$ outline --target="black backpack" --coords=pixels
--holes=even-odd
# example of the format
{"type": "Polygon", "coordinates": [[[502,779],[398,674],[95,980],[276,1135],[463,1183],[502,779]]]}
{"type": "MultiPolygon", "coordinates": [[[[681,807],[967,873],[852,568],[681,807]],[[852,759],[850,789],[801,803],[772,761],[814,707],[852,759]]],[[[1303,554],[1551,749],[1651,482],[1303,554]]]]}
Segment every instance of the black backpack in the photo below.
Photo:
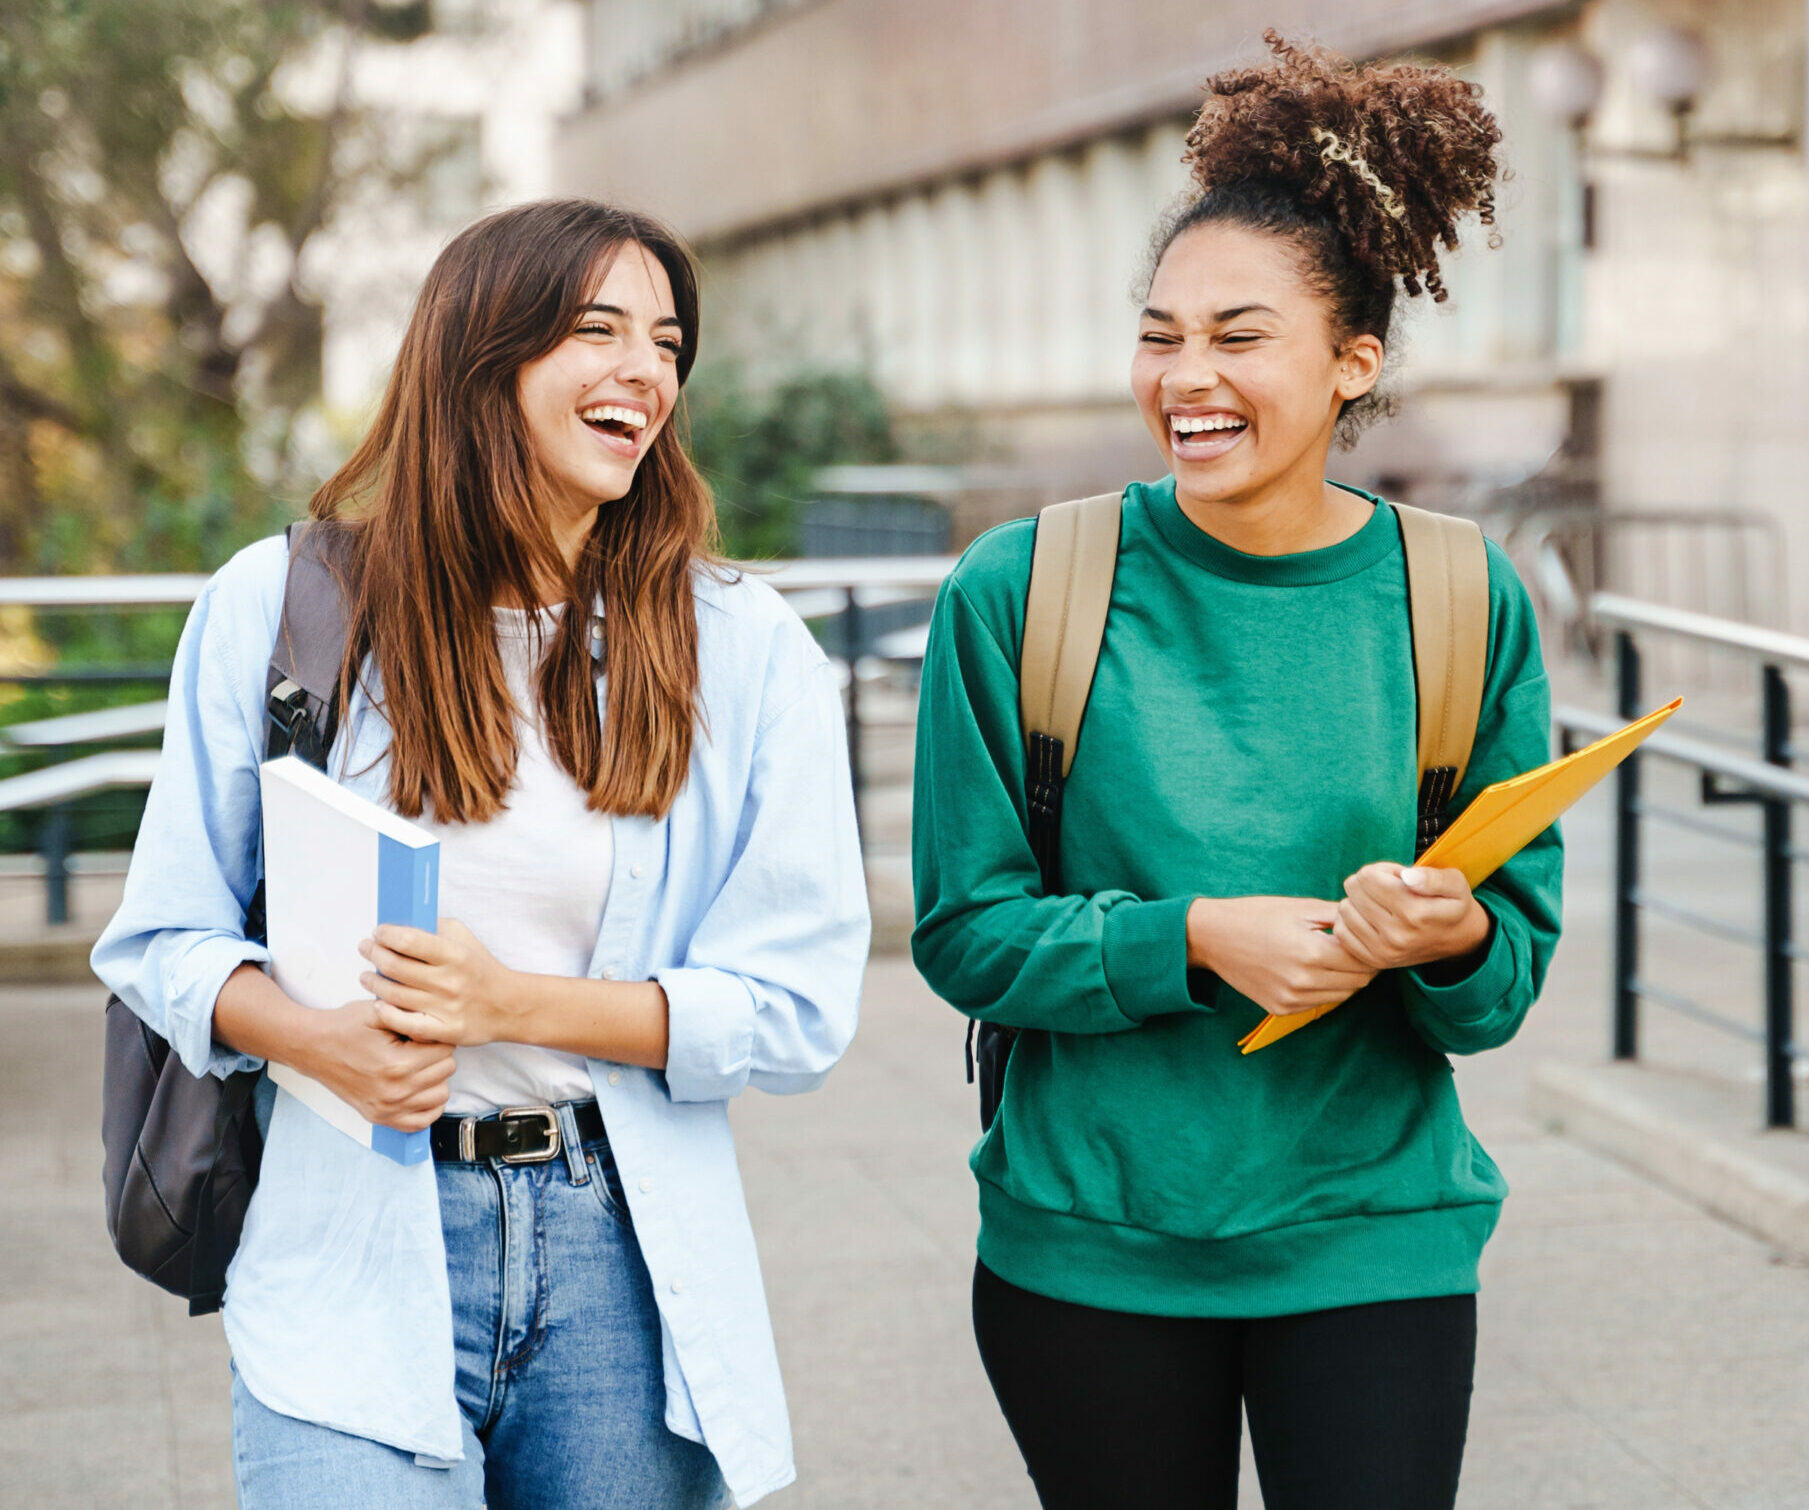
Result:
{"type": "MultiPolygon", "coordinates": [[[[1020,654],[1020,718],[1026,742],[1026,832],[1047,896],[1060,891],[1060,831],[1063,791],[1074,757],[1108,616],[1121,530],[1122,493],[1113,493],[1047,506],[1038,513],[1020,654]]],[[[1489,599],[1486,548],[1481,530],[1469,521],[1393,503],[1403,541],[1416,684],[1418,735],[1417,855],[1438,838],[1470,757],[1486,670],[1489,599]]],[[[969,1019],[966,1062],[968,1083],[978,1080],[982,1131],[989,1130],[1001,1099],[1010,1055],[1022,1029],[969,1019]]]]}
{"type": "MultiPolygon", "coordinates": [[[[120,1258],[137,1273],[188,1301],[191,1316],[216,1311],[223,1301],[226,1269],[237,1247],[261,1161],[262,1143],[251,1100],[262,1071],[237,1072],[224,1078],[192,1075],[166,1043],[114,994],[107,1003],[102,1119],[107,1227],[120,1258]]],[[[324,770],[338,725],[337,687],[347,631],[347,609],[341,586],[347,531],[329,522],[290,526],[290,557],[279,633],[267,672],[266,759],[292,753],[324,770]]],[[[263,939],[263,888],[261,880],[245,917],[246,937],[263,939]]]]}

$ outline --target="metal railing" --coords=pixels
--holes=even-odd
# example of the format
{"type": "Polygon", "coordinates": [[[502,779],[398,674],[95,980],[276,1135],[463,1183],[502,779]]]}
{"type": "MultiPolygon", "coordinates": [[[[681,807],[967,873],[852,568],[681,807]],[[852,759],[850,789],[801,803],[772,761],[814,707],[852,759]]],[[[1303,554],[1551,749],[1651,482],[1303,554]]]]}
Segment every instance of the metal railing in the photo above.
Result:
{"type": "Polygon", "coordinates": [[[1615,775],[1613,987],[1613,1055],[1624,1061],[1638,1057],[1639,1004],[1650,1001],[1710,1027],[1761,1043],[1764,1053],[1766,1126],[1794,1127],[1794,1062],[1809,1055],[1794,1039],[1794,964],[1809,954],[1793,940],[1794,866],[1806,854],[1792,844],[1792,808],[1809,802],[1809,776],[1793,770],[1789,671],[1809,670],[1809,639],[1608,594],[1598,594],[1590,602],[1595,624],[1613,635],[1618,718],[1570,708],[1557,709],[1554,720],[1566,751],[1581,737],[1595,739],[1643,713],[1639,635],[1681,639],[1729,653],[1757,669],[1761,719],[1759,759],[1734,753],[1722,745],[1662,729],[1621,765],[1615,775]],[[1704,916],[1646,889],[1641,872],[1642,824],[1648,820],[1761,851],[1763,926],[1755,932],[1704,916]],[[1764,960],[1764,1026],[1759,1030],[1653,981],[1640,972],[1640,912],[1644,911],[1726,942],[1758,948],[1764,960]],[[1702,805],[1756,804],[1763,814],[1759,837],[1651,801],[1642,791],[1642,763],[1649,758],[1676,762],[1696,771],[1702,805]]]}
{"type": "MultiPolygon", "coordinates": [[[[865,784],[860,648],[864,641],[862,614],[869,607],[932,596],[955,563],[953,556],[902,556],[863,558],[817,558],[740,564],[742,569],[784,593],[804,618],[840,617],[840,649],[847,666],[846,720],[857,813],[865,784]]],[[[47,922],[58,924],[68,921],[68,888],[72,857],[72,803],[109,788],[148,788],[155,774],[159,752],[133,748],[80,755],[0,780],[0,812],[43,811],[38,840],[45,882],[47,922]]],[[[169,607],[191,604],[209,578],[187,575],[125,577],[49,577],[0,579],[0,605],[65,610],[169,607]]],[[[168,703],[157,701],[0,727],[0,756],[63,752],[162,731],[168,703]]],[[[127,678],[111,672],[0,677],[0,682],[135,681],[168,677],[166,668],[136,668],[127,678]]]]}

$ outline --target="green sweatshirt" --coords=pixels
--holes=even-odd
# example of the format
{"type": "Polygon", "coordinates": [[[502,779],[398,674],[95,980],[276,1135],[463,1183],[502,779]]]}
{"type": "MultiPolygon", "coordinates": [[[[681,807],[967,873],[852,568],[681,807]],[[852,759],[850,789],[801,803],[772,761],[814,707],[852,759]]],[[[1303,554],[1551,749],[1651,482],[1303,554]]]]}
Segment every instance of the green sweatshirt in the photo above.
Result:
{"type": "MultiPolygon", "coordinates": [[[[980,1259],[1009,1282],[1050,1297],[1133,1313],[1231,1317],[1286,1314],[1359,1303],[1471,1292],[1507,1186],[1462,1118],[1447,1057],[1506,1043],[1535,999],[1559,931],[1562,842],[1553,828],[1478,889],[1493,926],[1482,953],[1461,965],[1386,972],[1327,1017],[1247,1058],[1236,1047],[1262,1010],[1211,975],[1186,968],[1185,915],[1193,897],[1274,894],[1340,899],[1345,878],[1372,860],[1411,861],[1416,822],[1416,702],[1402,546],[1393,510],[1380,505],[1356,535],[1321,551],[1256,558],[1224,546],[1185,518],[1170,480],[1127,488],[1111,612],[1062,810],[1060,895],[1045,895],[1027,837],[1017,673],[1035,523],[1017,520],[985,534],[965,554],[938,597],[923,674],[914,783],[915,961],[933,990],[971,1018],[1028,1029],[1012,1055],[999,1114],[970,1157],[981,1195],[980,1259]]],[[[1549,697],[1531,605],[1506,556],[1490,543],[1489,665],[1473,756],[1459,798],[1549,760],[1549,697]]]]}

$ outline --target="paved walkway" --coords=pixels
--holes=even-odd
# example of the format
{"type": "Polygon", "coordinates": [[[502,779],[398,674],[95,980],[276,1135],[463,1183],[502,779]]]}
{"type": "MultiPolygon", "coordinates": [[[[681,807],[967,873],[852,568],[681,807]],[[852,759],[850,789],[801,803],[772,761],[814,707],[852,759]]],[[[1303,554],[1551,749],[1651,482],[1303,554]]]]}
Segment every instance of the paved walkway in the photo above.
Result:
{"type": "MultiPolygon", "coordinates": [[[[1572,822],[1569,933],[1541,1004],[1516,1044],[1458,1067],[1470,1118],[1515,1187],[1485,1262],[1481,1355],[1461,1504],[1465,1510],[1804,1510],[1809,1495],[1809,1269],[1780,1262],[1760,1243],[1528,1121],[1526,1080],[1540,1059],[1597,1060],[1606,1038],[1605,815],[1597,804],[1572,822]]],[[[735,1113],[795,1422],[801,1482],[771,1502],[795,1510],[1034,1506],[980,1369],[965,1318],[975,1216],[965,1156],[974,1132],[974,1100],[961,1075],[961,1021],[933,1000],[901,957],[873,963],[861,1035],[823,1091],[800,1099],[749,1097],[735,1113]]],[[[9,1383],[0,1407],[0,1501],[38,1510],[230,1506],[225,1355],[217,1320],[189,1321],[181,1305],[129,1276],[113,1260],[101,1221],[97,1127],[100,997],[93,987],[0,990],[0,1134],[9,1157],[0,1163],[0,1261],[10,1281],[0,1302],[0,1348],[9,1383]]],[[[1666,934],[1655,941],[1659,967],[1683,989],[1752,1001],[1752,961],[1732,963],[1666,934]]],[[[1696,900],[1743,910],[1747,861],[1655,847],[1659,868],[1696,900]]],[[[1659,1059],[1744,1075],[1750,1055],[1743,1045],[1655,1019],[1647,1045],[1659,1059]]],[[[1261,1504],[1247,1471],[1243,1505],[1261,1504]]]]}

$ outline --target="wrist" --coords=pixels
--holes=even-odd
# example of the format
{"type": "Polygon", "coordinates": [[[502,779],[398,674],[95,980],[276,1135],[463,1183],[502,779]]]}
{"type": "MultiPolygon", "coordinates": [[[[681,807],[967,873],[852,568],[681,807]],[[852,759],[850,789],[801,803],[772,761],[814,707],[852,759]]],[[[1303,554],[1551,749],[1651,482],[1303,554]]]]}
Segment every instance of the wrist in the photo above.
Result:
{"type": "Polygon", "coordinates": [[[538,1041],[533,1035],[538,996],[534,988],[536,977],[500,966],[481,1020],[481,1042],[506,1042],[532,1044],[538,1041]]]}
{"type": "Polygon", "coordinates": [[[289,1009],[290,1017],[278,1051],[267,1056],[313,1079],[324,1080],[324,1073],[343,1061],[338,1045],[347,1009],[324,1011],[307,1008],[292,1002],[289,1009]]]}
{"type": "Polygon", "coordinates": [[[1462,944],[1455,952],[1454,957],[1461,958],[1477,953],[1488,942],[1492,929],[1492,918],[1485,908],[1472,895],[1461,933],[1462,944]]]}
{"type": "Polygon", "coordinates": [[[1186,963],[1189,968],[1217,972],[1213,960],[1213,947],[1218,907],[1216,899],[1197,897],[1190,903],[1186,916],[1186,963]]]}

